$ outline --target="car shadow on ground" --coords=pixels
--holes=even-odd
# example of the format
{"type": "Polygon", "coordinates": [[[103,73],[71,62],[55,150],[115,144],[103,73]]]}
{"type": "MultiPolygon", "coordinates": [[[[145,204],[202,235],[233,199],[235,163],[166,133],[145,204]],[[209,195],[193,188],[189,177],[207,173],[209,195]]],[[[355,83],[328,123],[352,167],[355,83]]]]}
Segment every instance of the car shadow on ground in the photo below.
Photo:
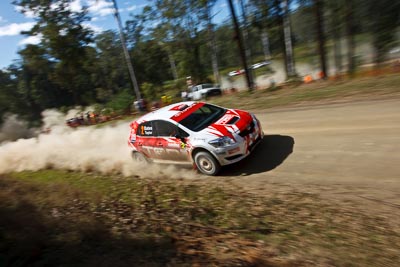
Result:
{"type": "Polygon", "coordinates": [[[219,175],[220,176],[229,176],[248,175],[270,171],[283,163],[288,156],[293,152],[294,144],[294,138],[290,136],[280,135],[265,135],[262,141],[248,157],[238,163],[226,166],[223,167],[219,175]]]}

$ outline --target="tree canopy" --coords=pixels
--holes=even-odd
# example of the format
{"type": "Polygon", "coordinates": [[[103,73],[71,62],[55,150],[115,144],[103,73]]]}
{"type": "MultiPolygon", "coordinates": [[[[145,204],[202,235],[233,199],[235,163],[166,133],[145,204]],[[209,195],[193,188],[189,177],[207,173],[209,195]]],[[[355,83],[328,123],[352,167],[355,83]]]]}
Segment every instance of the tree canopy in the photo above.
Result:
{"type": "MultiPolygon", "coordinates": [[[[135,99],[121,47],[121,41],[117,32],[110,30],[96,34],[84,24],[91,19],[86,7],[79,11],[73,11],[70,7],[72,0],[16,0],[12,2],[23,12],[32,12],[36,15],[34,28],[22,34],[41,37],[37,45],[28,45],[21,49],[17,62],[0,72],[0,118],[7,112],[19,114],[32,121],[40,117],[40,112],[46,109],[98,103],[103,104],[112,103],[121,98],[135,99]]],[[[190,76],[196,82],[212,82],[219,73],[226,75],[231,70],[240,68],[240,59],[236,43],[237,37],[230,20],[214,25],[211,19],[215,14],[210,13],[210,7],[216,4],[215,0],[154,0],[139,13],[127,20],[123,31],[142,93],[149,100],[156,99],[168,92],[178,91],[185,87],[185,77],[190,76]]],[[[392,47],[399,46],[399,23],[400,5],[399,1],[323,0],[288,0],[292,42],[296,60],[310,57],[321,58],[321,65],[328,66],[326,62],[330,58],[319,56],[333,45],[336,72],[349,71],[355,67],[357,36],[363,36],[373,45],[375,64],[381,64],[392,47]],[[347,40],[345,47],[341,44],[341,40],[347,40]]],[[[237,6],[242,28],[248,30],[246,43],[251,52],[251,61],[256,62],[271,58],[286,58],[282,0],[240,0],[246,13],[237,6]]]]}

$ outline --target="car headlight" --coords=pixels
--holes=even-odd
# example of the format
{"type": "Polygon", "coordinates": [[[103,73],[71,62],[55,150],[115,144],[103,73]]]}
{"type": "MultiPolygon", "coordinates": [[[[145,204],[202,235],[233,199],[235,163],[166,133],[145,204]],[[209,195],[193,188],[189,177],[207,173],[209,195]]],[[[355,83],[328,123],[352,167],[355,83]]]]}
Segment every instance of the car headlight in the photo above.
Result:
{"type": "Polygon", "coordinates": [[[217,147],[221,147],[228,146],[236,143],[235,142],[233,139],[226,136],[224,136],[217,139],[210,141],[209,144],[217,148],[217,147]]]}

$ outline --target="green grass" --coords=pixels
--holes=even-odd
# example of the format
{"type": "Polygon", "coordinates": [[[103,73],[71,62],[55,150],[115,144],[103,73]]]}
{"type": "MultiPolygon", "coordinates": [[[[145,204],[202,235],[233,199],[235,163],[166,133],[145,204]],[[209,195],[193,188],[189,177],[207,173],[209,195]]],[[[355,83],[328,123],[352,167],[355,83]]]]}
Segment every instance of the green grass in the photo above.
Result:
{"type": "Polygon", "coordinates": [[[314,194],[291,190],[283,192],[272,191],[261,196],[251,195],[231,186],[220,187],[207,183],[182,180],[172,180],[161,177],[150,179],[135,177],[105,176],[92,173],[84,173],[53,170],[15,173],[0,176],[0,265],[22,266],[61,265],[89,266],[98,264],[120,266],[139,263],[143,266],[190,266],[197,262],[201,265],[232,266],[240,262],[246,266],[283,266],[322,265],[328,262],[336,266],[394,266],[399,260],[400,232],[383,218],[360,212],[354,203],[330,203],[314,194]]]}

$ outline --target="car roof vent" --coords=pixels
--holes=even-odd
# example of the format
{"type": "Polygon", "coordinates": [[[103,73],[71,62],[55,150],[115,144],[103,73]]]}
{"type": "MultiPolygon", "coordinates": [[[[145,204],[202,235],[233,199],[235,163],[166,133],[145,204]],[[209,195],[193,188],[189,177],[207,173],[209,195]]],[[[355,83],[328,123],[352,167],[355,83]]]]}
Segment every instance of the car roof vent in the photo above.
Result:
{"type": "Polygon", "coordinates": [[[181,104],[177,105],[171,108],[170,111],[182,111],[188,108],[189,106],[186,104],[181,104]]]}
{"type": "Polygon", "coordinates": [[[188,108],[188,105],[184,104],[186,105],[183,105],[179,107],[179,111],[182,111],[188,108]]]}
{"type": "Polygon", "coordinates": [[[239,117],[235,117],[237,116],[233,117],[226,123],[228,124],[232,124],[236,123],[239,119],[239,117]]]}

